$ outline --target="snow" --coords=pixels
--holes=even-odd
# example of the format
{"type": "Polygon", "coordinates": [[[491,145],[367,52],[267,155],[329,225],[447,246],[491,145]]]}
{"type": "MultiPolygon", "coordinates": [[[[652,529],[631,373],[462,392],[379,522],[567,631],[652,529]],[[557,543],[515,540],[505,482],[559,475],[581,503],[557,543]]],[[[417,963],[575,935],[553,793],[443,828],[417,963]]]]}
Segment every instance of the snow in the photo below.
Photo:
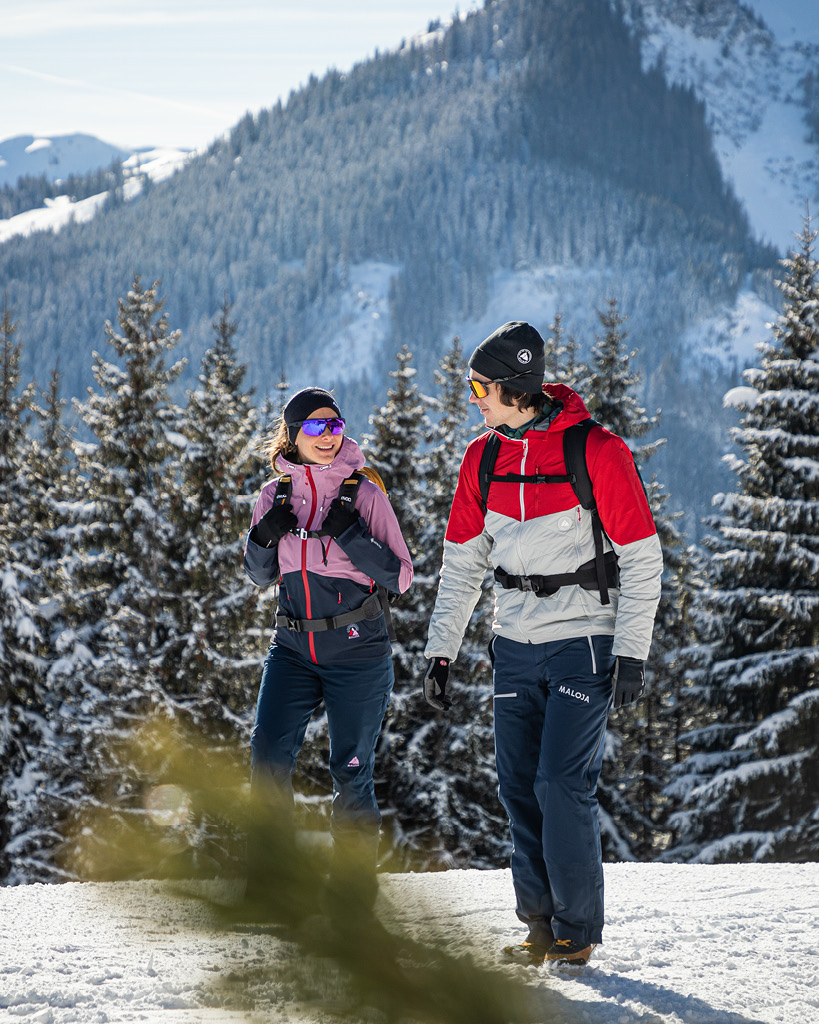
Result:
{"type": "Polygon", "coordinates": [[[741,6],[728,0],[696,7],[682,19],[669,0],[639,0],[647,32],[641,43],[644,66],[650,67],[662,59],[668,81],[692,88],[706,106],[707,116],[715,137],[715,148],[724,174],[747,210],[752,227],[760,238],[773,243],[783,252],[793,248],[794,238],[804,215],[806,200],[815,200],[819,170],[819,148],[807,140],[803,85],[804,76],[816,67],[819,38],[819,19],[815,0],[761,0],[750,5],[771,28],[771,32],[741,18],[741,6]]]}
{"type": "MultiPolygon", "coordinates": [[[[510,979],[526,987],[535,1008],[534,1021],[588,1024],[808,1024],[819,1016],[819,863],[736,865],[605,864],[607,905],[605,940],[582,971],[500,965],[499,948],[524,936],[516,915],[509,871],[457,870],[426,874],[382,875],[378,911],[387,925],[420,940],[435,935],[453,956],[472,955],[478,964],[501,969],[510,979]]],[[[40,884],[0,889],[0,1020],[45,1024],[143,1021],[149,1024],[202,1024],[206,1022],[287,1021],[296,1024],[324,1024],[332,1019],[329,1012],[290,1004],[276,974],[299,949],[270,930],[220,931],[208,902],[176,896],[163,882],[143,882],[40,884]],[[269,970],[262,992],[256,974],[256,1013],[246,1016],[225,995],[243,972],[269,970]]],[[[206,883],[187,883],[192,896],[206,883]]],[[[221,898],[230,895],[230,883],[221,883],[221,898]]]]}
{"type": "MultiPolygon", "coordinates": [[[[18,235],[29,235],[35,232],[48,231],[56,232],[70,223],[83,223],[92,219],[108,198],[108,192],[104,192],[76,202],[68,196],[59,196],[53,199],[46,199],[44,206],[24,212],[0,222],[0,244],[18,235]]],[[[192,156],[187,152],[174,149],[157,149],[134,154],[123,163],[126,179],[123,190],[125,199],[131,200],[142,191],[143,185],[140,173],[144,174],[155,183],[164,181],[177,171],[192,156]]]]}
{"type": "Polygon", "coordinates": [[[718,315],[702,320],[682,334],[680,341],[681,351],[697,351],[714,358],[726,368],[733,371],[759,361],[759,344],[770,344],[771,336],[770,324],[777,320],[777,311],[765,302],[748,285],[738,294],[734,307],[721,311],[718,315]]]}

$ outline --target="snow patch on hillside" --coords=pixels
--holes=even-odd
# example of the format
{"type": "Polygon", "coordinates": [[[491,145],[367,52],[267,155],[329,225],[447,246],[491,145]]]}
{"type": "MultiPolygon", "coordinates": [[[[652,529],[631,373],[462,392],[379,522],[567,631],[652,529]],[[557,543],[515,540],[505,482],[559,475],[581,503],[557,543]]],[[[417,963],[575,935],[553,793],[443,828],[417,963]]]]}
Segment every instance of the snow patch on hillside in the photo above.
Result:
{"type": "Polygon", "coordinates": [[[759,364],[760,355],[758,345],[769,344],[773,341],[770,325],[776,321],[778,313],[752,290],[747,288],[740,292],[733,308],[724,310],[715,316],[701,321],[683,333],[680,339],[680,350],[716,359],[731,371],[737,372],[748,366],[759,364]]]}
{"type": "Polygon", "coordinates": [[[572,314],[570,331],[579,333],[578,340],[593,338],[600,325],[595,311],[607,281],[615,279],[613,273],[605,267],[593,268],[568,265],[549,265],[516,270],[504,269],[493,274],[490,280],[484,312],[477,318],[454,321],[448,337],[442,339],[442,349],[446,347],[455,335],[460,337],[467,352],[504,323],[513,320],[521,320],[531,323],[545,337],[558,312],[572,314]]]}
{"type": "Polygon", "coordinates": [[[391,332],[389,301],[390,282],[400,270],[399,266],[377,261],[367,261],[349,266],[344,276],[345,286],[312,312],[298,367],[289,368],[290,381],[297,386],[306,386],[318,379],[328,382],[328,386],[367,376],[375,372],[374,360],[382,352],[391,332]]]}
{"type": "MultiPolygon", "coordinates": [[[[819,35],[819,20],[815,0],[807,0],[803,13],[808,32],[794,42],[783,29],[779,40],[735,0],[715,0],[707,4],[681,4],[675,0],[634,0],[629,19],[640,37],[644,66],[662,65],[668,82],[692,88],[705,105],[723,172],[746,208],[753,229],[761,239],[772,243],[782,252],[792,248],[794,234],[801,226],[807,200],[815,200],[819,192],[819,146],[808,141],[802,81],[807,72],[819,70],[819,45],[806,41],[819,35]]],[[[801,11],[788,4],[789,25],[801,11]]]]}
{"type": "MultiPolygon", "coordinates": [[[[57,232],[70,223],[83,223],[92,219],[104,204],[109,195],[108,191],[77,201],[66,195],[46,200],[43,206],[0,221],[0,244],[18,235],[29,235],[35,232],[46,231],[57,232]]],[[[156,149],[133,154],[122,164],[126,179],[123,186],[124,199],[129,200],[140,194],[144,187],[144,176],[154,183],[163,181],[170,177],[190,159],[189,152],[173,149],[156,149]]]]}

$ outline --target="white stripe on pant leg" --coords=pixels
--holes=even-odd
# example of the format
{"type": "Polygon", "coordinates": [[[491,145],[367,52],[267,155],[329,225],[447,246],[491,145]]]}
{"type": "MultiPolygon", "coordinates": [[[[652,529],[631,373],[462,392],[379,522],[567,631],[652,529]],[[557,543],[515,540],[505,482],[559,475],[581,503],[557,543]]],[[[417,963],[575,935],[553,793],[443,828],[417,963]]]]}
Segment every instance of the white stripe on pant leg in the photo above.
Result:
{"type": "Polygon", "coordinates": [[[592,637],[588,636],[588,641],[590,649],[592,664],[592,672],[595,676],[597,674],[596,661],[592,637]]]}
{"type": "Polygon", "coordinates": [[[493,699],[497,699],[511,697],[517,697],[516,691],[511,693],[493,694],[493,699]]]}

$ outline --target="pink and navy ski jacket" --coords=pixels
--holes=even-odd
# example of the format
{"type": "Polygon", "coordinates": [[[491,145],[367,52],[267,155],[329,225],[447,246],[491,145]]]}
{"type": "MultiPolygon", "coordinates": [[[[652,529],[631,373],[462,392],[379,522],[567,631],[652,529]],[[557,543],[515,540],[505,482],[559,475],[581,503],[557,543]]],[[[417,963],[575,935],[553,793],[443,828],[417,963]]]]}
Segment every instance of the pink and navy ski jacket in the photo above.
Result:
{"type": "MultiPolygon", "coordinates": [[[[499,568],[510,574],[524,576],[572,573],[595,556],[591,514],[581,506],[570,484],[492,482],[484,515],[477,472],[489,431],[469,443],[463,459],[445,537],[441,578],[424,656],[455,659],[488,568],[499,568]]],[[[575,585],[564,586],[550,597],[495,585],[494,633],[521,643],[539,643],[582,636],[614,635],[613,653],[644,660],[649,651],[663,568],[661,547],[634,460],[622,439],[597,425],[588,434],[586,457],[607,551],[613,548],[619,560],[620,588],[610,590],[611,603],[603,606],[598,592],[575,585]]],[[[519,441],[500,434],[501,443],[493,473],[564,475],[563,430],[590,416],[581,398],[566,385],[548,384],[543,391],[560,405],[556,414],[530,428],[519,441]]]]}
{"type": "MultiPolygon", "coordinates": [[[[325,618],[358,609],[379,585],[394,593],[401,593],[411,585],[413,574],[411,559],[389,500],[379,487],[364,478],[357,491],[356,506],[360,519],[335,541],[328,536],[302,539],[294,533],[285,534],[276,548],[268,549],[255,543],[248,534],[243,565],[251,580],[260,587],[279,582],[279,611],[295,619],[325,618]]],[[[319,530],[332,500],[338,495],[341,483],[366,462],[355,440],[345,437],[334,461],[328,465],[304,465],[279,458],[276,468],[292,477],[292,504],[300,530],[319,530]]],[[[274,631],[273,642],[298,651],[313,663],[347,660],[362,661],[390,655],[391,647],[383,614],[377,618],[322,632],[299,633],[279,628],[274,631]]],[[[273,504],[278,480],[273,479],[262,487],[251,521],[252,528],[273,504]]]]}

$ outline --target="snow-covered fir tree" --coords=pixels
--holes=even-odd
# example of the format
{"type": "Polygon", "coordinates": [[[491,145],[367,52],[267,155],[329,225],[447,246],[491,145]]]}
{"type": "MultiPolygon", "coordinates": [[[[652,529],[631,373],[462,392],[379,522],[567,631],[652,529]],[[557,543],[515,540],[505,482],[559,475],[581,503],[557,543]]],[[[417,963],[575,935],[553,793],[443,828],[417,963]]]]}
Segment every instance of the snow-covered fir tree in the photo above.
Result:
{"type": "Polygon", "coordinates": [[[428,448],[417,453],[418,478],[425,486],[418,498],[422,508],[414,565],[416,574],[411,593],[417,628],[408,685],[396,692],[379,748],[384,778],[379,790],[387,808],[394,867],[495,866],[508,860],[509,846],[505,815],[497,798],[492,721],[492,689],[487,645],[490,635],[492,591],[488,582],[485,599],[477,606],[453,672],[450,690],[454,704],[447,713],[436,712],[424,702],[419,684],[425,664],[422,654],[436,593],[443,552],[443,539],[463,452],[474,430],[470,425],[466,369],[457,337],[435,373],[436,392],[429,405],[432,422],[428,448]]]}
{"type": "Polygon", "coordinates": [[[242,389],[246,368],[238,364],[233,341],[238,326],[230,318],[231,305],[226,299],[213,326],[216,339],[203,358],[197,389],[189,391],[181,430],[186,441],[173,472],[179,481],[173,508],[183,562],[183,610],[184,634],[179,637],[178,686],[191,694],[190,714],[197,727],[212,737],[235,738],[237,731],[247,732],[252,718],[254,693],[263,658],[262,625],[259,612],[260,592],[249,583],[242,570],[243,545],[255,495],[251,492],[257,467],[251,447],[258,430],[257,413],[249,394],[242,389]]]}
{"type": "Polygon", "coordinates": [[[761,347],[761,366],[745,371],[746,385],[728,393],[725,401],[743,413],[741,426],[731,432],[741,453],[725,457],[738,480],[737,491],[715,496],[717,511],[706,546],[711,555],[708,584],[702,599],[707,619],[720,625],[717,636],[702,645],[692,669],[692,692],[706,704],[705,723],[689,737],[693,752],[680,767],[668,792],[683,804],[672,820],[678,832],[672,853],[679,859],[705,861],[815,860],[819,854],[819,604],[819,270],[814,249],[816,236],[807,217],[796,250],[784,262],[783,313],[772,327],[774,340],[761,347]]]}
{"type": "Polygon", "coordinates": [[[28,459],[29,472],[27,541],[25,547],[30,582],[40,595],[36,610],[43,655],[38,661],[40,673],[32,673],[31,680],[39,682],[40,699],[35,719],[38,726],[28,736],[26,767],[15,786],[13,803],[10,809],[13,834],[10,881],[58,880],[63,877],[52,855],[60,839],[57,829],[64,808],[59,785],[64,770],[60,739],[61,687],[52,683],[51,670],[58,656],[54,645],[65,632],[65,599],[61,588],[60,565],[73,543],[68,527],[78,491],[71,436],[63,423],[65,399],[60,398],[60,375],[56,368],[41,401],[32,405],[32,412],[40,424],[36,433],[29,424],[28,459]]]}
{"type": "Polygon", "coordinates": [[[573,335],[566,336],[562,313],[557,312],[545,338],[545,380],[563,383],[582,394],[586,392],[589,373],[589,369],[580,358],[580,346],[573,335]]]}
{"type": "Polygon", "coordinates": [[[37,524],[32,514],[33,482],[31,464],[31,446],[27,432],[37,392],[32,385],[20,390],[20,363],[22,346],[13,339],[17,328],[6,298],[0,328],[0,879],[16,880],[21,845],[24,841],[20,819],[20,806],[35,783],[31,773],[31,750],[40,740],[43,727],[42,697],[46,663],[44,625],[37,611],[44,594],[36,566],[37,524]]]}
{"type": "MultiPolygon", "coordinates": [[[[666,567],[654,631],[655,637],[646,668],[646,692],[636,704],[623,708],[610,718],[603,773],[599,784],[604,855],[609,859],[651,859],[667,843],[666,808],[662,795],[676,743],[675,695],[678,688],[675,653],[681,641],[680,592],[687,566],[681,536],[674,522],[676,517],[663,511],[668,496],[656,478],[648,483],[646,489],[662,545],[666,567]]],[[[665,443],[661,440],[640,443],[658,422],[658,416],[649,417],[635,394],[642,378],[632,364],[636,353],[627,347],[626,315],[620,312],[617,301],[612,298],[598,315],[603,331],[591,353],[591,362],[585,374],[586,404],[595,420],[627,441],[642,472],[648,459],[665,443]]]]}
{"type": "MultiPolygon", "coordinates": [[[[371,433],[362,437],[362,448],[369,464],[381,474],[415,567],[424,558],[423,545],[427,504],[426,453],[432,431],[427,412],[427,403],[421,395],[415,382],[416,370],[412,364],[412,353],[405,346],[396,354],[397,368],[389,373],[395,383],[388,391],[386,404],[375,410],[370,419],[371,433]]],[[[396,649],[396,675],[397,689],[416,678],[418,667],[418,656],[424,645],[426,624],[420,592],[414,586],[397,600],[393,608],[393,617],[398,638],[396,649]]]]}
{"type": "Polygon", "coordinates": [[[189,682],[180,670],[180,638],[184,636],[179,536],[173,519],[177,483],[167,471],[183,440],[180,430],[182,412],[171,400],[167,391],[182,370],[183,362],[166,367],[166,354],[178,343],[179,332],[170,330],[157,283],[145,289],[138,276],[124,299],[118,300],[118,331],[110,322],[105,325],[106,339],[117,357],[117,364],[95,355],[94,374],[98,386],[75,409],[95,440],[77,445],[83,499],[77,502],[70,530],[74,543],[61,564],[70,626],[58,640],[61,656],[50,672],[50,683],[64,695],[60,712],[68,814],[91,801],[123,809],[122,828],[141,805],[143,782],[125,758],[123,745],[132,729],[153,714],[173,715],[190,700],[189,682]]]}

